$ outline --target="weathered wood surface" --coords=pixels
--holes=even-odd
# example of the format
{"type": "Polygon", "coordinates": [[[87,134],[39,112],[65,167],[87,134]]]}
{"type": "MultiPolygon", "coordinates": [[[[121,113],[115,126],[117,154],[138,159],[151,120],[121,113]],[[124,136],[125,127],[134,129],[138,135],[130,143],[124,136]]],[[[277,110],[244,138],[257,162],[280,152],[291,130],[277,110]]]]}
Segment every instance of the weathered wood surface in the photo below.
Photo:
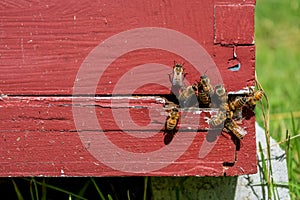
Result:
{"type": "MultiPolygon", "coordinates": [[[[153,0],[145,2],[133,1],[124,1],[123,3],[111,1],[92,2],[87,0],[79,2],[73,1],[64,2],[54,1],[36,3],[28,1],[17,1],[13,4],[9,1],[3,0],[0,7],[1,33],[0,41],[1,47],[1,65],[0,82],[1,90],[4,94],[43,95],[71,95],[77,72],[84,60],[97,45],[106,39],[120,32],[141,27],[161,27],[175,30],[191,37],[204,47],[219,68],[223,80],[228,90],[236,90],[253,84],[255,51],[252,44],[253,40],[245,39],[253,36],[253,26],[244,27],[239,24],[233,24],[223,23],[224,17],[230,17],[227,21],[237,20],[241,17],[245,19],[243,23],[248,24],[249,20],[253,20],[253,10],[248,11],[250,6],[235,4],[236,11],[231,16],[229,11],[211,1],[193,1],[185,2],[183,7],[181,1],[166,2],[153,0]],[[233,57],[233,46],[226,46],[214,45],[215,33],[217,41],[224,31],[226,34],[222,40],[227,44],[251,45],[236,47],[236,54],[242,66],[240,71],[232,72],[228,70],[228,63],[233,57]],[[233,78],[241,80],[239,84],[234,84],[233,78]],[[231,30],[237,30],[242,33],[237,35],[231,30]],[[214,24],[216,29],[214,34],[214,24]]],[[[97,87],[97,94],[111,93],[113,85],[120,76],[134,66],[146,63],[160,63],[171,67],[174,60],[185,61],[186,69],[189,74],[187,79],[192,82],[199,78],[199,74],[194,72],[188,61],[183,60],[179,55],[156,49],[141,49],[121,56],[110,66],[97,87]]],[[[131,39],[135,39],[134,43],[144,43],[150,38],[137,37],[133,35],[131,39]]],[[[168,92],[166,88],[154,91],[159,94],[168,92]]],[[[167,76],[161,78],[168,81],[167,76]]],[[[193,52],[185,52],[190,55],[193,52]]],[[[211,70],[205,69],[207,73],[211,70]]]]}
{"type": "MultiPolygon", "coordinates": [[[[0,3],[0,89],[2,94],[0,101],[0,139],[0,176],[26,176],[30,175],[59,176],[84,176],[88,175],[103,176],[134,175],[236,175],[256,172],[254,116],[244,120],[241,126],[245,127],[248,133],[239,146],[231,135],[225,132],[218,136],[210,152],[203,158],[199,157],[203,141],[207,141],[208,129],[207,119],[212,113],[206,110],[195,115],[198,123],[193,122],[193,113],[180,124],[182,131],[177,133],[171,144],[166,146],[163,142],[163,132],[166,115],[162,102],[157,99],[159,95],[169,95],[171,85],[168,75],[172,70],[173,61],[185,62],[184,66],[187,73],[186,81],[193,83],[200,75],[207,74],[211,79],[213,84],[223,83],[228,91],[238,91],[252,85],[254,81],[255,47],[253,43],[253,14],[255,1],[182,1],[124,1],[120,2],[108,1],[50,1],[46,2],[20,1],[13,2],[5,0],[0,3]],[[91,56],[95,49],[107,39],[129,30],[145,27],[159,27],[184,34],[203,47],[206,55],[199,55],[204,63],[189,59],[196,51],[189,46],[177,46],[176,41],[161,39],[169,35],[162,35],[160,42],[172,49],[180,49],[174,52],[156,48],[138,48],[120,55],[107,66],[106,70],[100,73],[96,65],[92,65],[94,61],[105,62],[115,57],[115,49],[120,49],[118,45],[105,47],[107,51],[95,60],[91,56]],[[147,72],[142,70],[131,73],[138,66],[147,66],[147,72]],[[218,73],[210,68],[210,59],[216,64],[218,73]],[[137,164],[139,156],[144,159],[145,166],[137,164]],[[152,153],[163,149],[162,153],[151,158],[152,153]],[[122,153],[134,152],[125,160],[122,153]],[[85,66],[84,77],[77,74],[85,66]],[[112,144],[120,148],[115,151],[109,149],[112,144]],[[240,70],[229,70],[239,63],[240,70]],[[140,95],[142,98],[133,98],[126,95],[140,95]],[[101,158],[97,157],[99,151],[105,151],[101,158]],[[77,114],[83,113],[82,124],[77,114]],[[135,83],[144,83],[137,89],[135,83]],[[112,161],[109,157],[114,157],[121,160],[112,161]],[[196,131],[191,131],[189,127],[196,127],[196,131]],[[166,67],[159,71],[155,70],[162,66],[166,67]],[[92,67],[86,67],[90,62],[92,67]]],[[[122,41],[133,46],[149,47],[149,28],[136,34],[130,34],[122,41]]]]}

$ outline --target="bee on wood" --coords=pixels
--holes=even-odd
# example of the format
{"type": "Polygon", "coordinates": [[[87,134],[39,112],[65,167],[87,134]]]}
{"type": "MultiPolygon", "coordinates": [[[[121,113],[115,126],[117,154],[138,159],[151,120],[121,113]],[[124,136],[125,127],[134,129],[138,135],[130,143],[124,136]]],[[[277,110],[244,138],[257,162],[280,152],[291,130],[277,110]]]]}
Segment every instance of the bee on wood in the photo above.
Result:
{"type": "Polygon", "coordinates": [[[220,111],[225,112],[227,118],[232,118],[233,116],[233,112],[230,108],[230,107],[228,103],[228,95],[223,85],[216,85],[215,88],[215,94],[217,97],[217,99],[212,100],[214,104],[214,107],[216,107],[220,108],[220,111]]]}
{"type": "Polygon", "coordinates": [[[197,101],[196,95],[197,87],[194,83],[193,85],[186,87],[180,94],[178,98],[179,102],[182,108],[183,107],[189,107],[194,105],[198,102],[197,101]]]}
{"type": "Polygon", "coordinates": [[[223,85],[216,85],[215,88],[215,96],[218,98],[213,98],[212,103],[213,103],[213,107],[220,107],[221,109],[226,110],[225,107],[227,107],[228,97],[227,93],[223,85]]]}
{"type": "Polygon", "coordinates": [[[237,97],[236,99],[229,103],[230,109],[234,111],[237,110],[241,109],[246,103],[247,102],[247,98],[245,97],[237,97]]]}
{"type": "Polygon", "coordinates": [[[218,127],[223,124],[223,122],[227,119],[226,112],[220,110],[217,115],[217,116],[214,117],[210,119],[209,123],[211,127],[218,127]]]}
{"type": "Polygon", "coordinates": [[[249,97],[247,99],[247,103],[252,107],[254,107],[255,106],[257,101],[261,101],[264,93],[263,92],[262,90],[258,90],[254,92],[254,91],[251,92],[249,97]]]}
{"type": "Polygon", "coordinates": [[[171,110],[171,112],[169,114],[168,118],[166,122],[166,130],[174,130],[176,127],[178,123],[179,117],[179,113],[177,108],[175,107],[174,106],[171,110]]]}
{"type": "Polygon", "coordinates": [[[187,73],[184,72],[183,64],[179,64],[174,61],[173,69],[172,73],[169,74],[169,79],[172,84],[171,93],[178,95],[181,88],[182,86],[183,88],[184,84],[183,82],[185,77],[187,73]]]}
{"type": "Polygon", "coordinates": [[[238,139],[242,139],[247,133],[242,127],[238,126],[236,122],[234,120],[230,119],[226,119],[225,124],[224,122],[224,127],[235,135],[238,139]]]}
{"type": "Polygon", "coordinates": [[[207,77],[209,76],[203,75],[201,76],[200,77],[200,81],[198,83],[198,90],[200,90],[206,93],[209,93],[210,95],[213,94],[213,88],[211,84],[210,83],[210,79],[207,77]]]}
{"type": "Polygon", "coordinates": [[[238,97],[236,98],[232,101],[229,103],[229,107],[232,113],[233,113],[232,117],[234,117],[236,119],[241,119],[242,117],[242,109],[245,104],[246,106],[247,101],[247,97],[238,97]]]}
{"type": "Polygon", "coordinates": [[[224,87],[225,86],[218,84],[220,85],[216,85],[215,88],[215,93],[219,98],[222,102],[227,102],[228,98],[227,93],[224,87]]]}
{"type": "Polygon", "coordinates": [[[172,140],[177,130],[176,129],[180,116],[179,113],[178,108],[174,107],[170,110],[170,111],[166,121],[165,123],[164,138],[164,142],[166,145],[170,143],[172,140]]]}
{"type": "Polygon", "coordinates": [[[210,83],[210,79],[205,75],[204,75],[200,77],[200,81],[198,83],[198,99],[201,107],[207,107],[205,108],[211,107],[211,97],[213,94],[213,88],[210,83]]]}

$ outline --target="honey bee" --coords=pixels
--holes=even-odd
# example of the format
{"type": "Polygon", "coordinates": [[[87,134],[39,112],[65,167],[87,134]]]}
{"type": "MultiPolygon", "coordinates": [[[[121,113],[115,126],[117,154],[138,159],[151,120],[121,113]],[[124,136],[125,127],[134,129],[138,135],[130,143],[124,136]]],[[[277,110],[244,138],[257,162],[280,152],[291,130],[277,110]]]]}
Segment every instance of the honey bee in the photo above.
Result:
{"type": "Polygon", "coordinates": [[[211,127],[217,127],[221,125],[222,125],[223,122],[227,119],[226,112],[222,111],[219,111],[217,115],[217,116],[214,117],[210,119],[209,123],[211,127]]]}
{"type": "Polygon", "coordinates": [[[179,64],[174,61],[173,71],[170,75],[169,73],[169,78],[172,84],[172,86],[177,86],[182,87],[183,85],[183,81],[187,73],[184,72],[184,69],[182,65],[183,64],[179,64]]]}
{"type": "Polygon", "coordinates": [[[236,122],[234,120],[230,119],[226,119],[225,124],[224,122],[224,127],[235,135],[237,138],[242,139],[247,133],[242,127],[238,126],[236,122]]]}
{"type": "Polygon", "coordinates": [[[245,97],[237,97],[235,100],[229,103],[230,109],[234,111],[237,110],[241,109],[246,103],[247,102],[247,98],[245,97]]]}
{"type": "Polygon", "coordinates": [[[198,99],[201,106],[202,107],[208,108],[211,107],[211,98],[209,94],[207,93],[202,91],[198,91],[198,99]]]}
{"type": "Polygon", "coordinates": [[[197,103],[196,94],[195,92],[197,91],[197,87],[194,83],[193,85],[186,87],[180,94],[178,98],[179,101],[182,107],[185,107],[195,105],[197,103]]]}
{"type": "Polygon", "coordinates": [[[166,145],[170,143],[172,140],[176,132],[176,128],[180,117],[178,109],[175,107],[173,107],[170,111],[165,124],[165,128],[164,133],[165,137],[164,138],[164,142],[166,145]]]}
{"type": "Polygon", "coordinates": [[[169,79],[172,84],[171,89],[171,94],[178,96],[181,89],[184,85],[183,81],[187,73],[184,72],[183,64],[179,64],[174,61],[173,69],[172,73],[169,74],[169,79]]]}
{"type": "Polygon", "coordinates": [[[246,104],[247,100],[247,97],[237,97],[237,98],[230,102],[229,105],[230,110],[232,113],[232,117],[234,117],[236,119],[241,119],[242,117],[242,107],[246,104]]]}
{"type": "Polygon", "coordinates": [[[213,88],[210,83],[210,79],[205,75],[203,75],[200,77],[200,81],[198,83],[198,99],[201,107],[211,107],[211,97],[213,94],[213,88]]]}
{"type": "Polygon", "coordinates": [[[217,99],[214,98],[212,101],[214,105],[212,106],[217,107],[219,106],[221,109],[226,110],[228,110],[225,108],[229,106],[227,104],[228,100],[228,96],[226,91],[223,85],[216,85],[215,88],[215,94],[217,97],[217,99]],[[217,105],[215,104],[218,103],[217,105]]]}
{"type": "Polygon", "coordinates": [[[169,130],[174,130],[176,128],[179,118],[179,113],[177,108],[175,107],[174,106],[171,110],[171,112],[169,114],[168,118],[166,122],[166,129],[169,130]]]}
{"type": "Polygon", "coordinates": [[[254,92],[254,91],[251,92],[249,97],[247,98],[247,102],[249,105],[254,107],[256,104],[256,102],[261,100],[263,96],[263,94],[264,94],[262,90],[258,90],[254,92]]]}
{"type": "Polygon", "coordinates": [[[203,75],[201,76],[200,77],[200,81],[198,83],[198,90],[202,91],[206,93],[209,93],[211,95],[213,92],[213,88],[211,84],[210,83],[210,79],[207,77],[209,76],[203,75]]]}
{"type": "Polygon", "coordinates": [[[228,99],[226,91],[224,87],[225,86],[218,84],[220,85],[216,85],[215,88],[215,93],[218,97],[222,98],[223,101],[227,101],[227,97],[228,99]]]}

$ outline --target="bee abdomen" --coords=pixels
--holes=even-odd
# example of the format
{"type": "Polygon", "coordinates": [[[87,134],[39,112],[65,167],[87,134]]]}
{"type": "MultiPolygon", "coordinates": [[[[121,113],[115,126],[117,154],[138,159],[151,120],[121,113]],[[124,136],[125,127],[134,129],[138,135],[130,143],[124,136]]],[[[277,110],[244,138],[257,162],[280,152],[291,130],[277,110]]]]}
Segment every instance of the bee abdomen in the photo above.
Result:
{"type": "Polygon", "coordinates": [[[232,110],[236,110],[241,108],[246,104],[247,100],[247,98],[245,97],[241,97],[234,100],[234,101],[230,103],[230,106],[232,110]]]}
{"type": "Polygon", "coordinates": [[[167,123],[167,130],[173,130],[175,128],[177,124],[177,120],[169,120],[167,123]]]}
{"type": "Polygon", "coordinates": [[[219,112],[217,116],[212,118],[209,123],[211,125],[209,126],[215,127],[220,126],[226,119],[226,115],[225,113],[221,111],[222,112],[219,112]]]}
{"type": "Polygon", "coordinates": [[[208,94],[204,92],[199,92],[198,95],[199,99],[203,104],[208,105],[211,103],[210,97],[209,94],[208,94]]]}
{"type": "Polygon", "coordinates": [[[240,139],[244,139],[243,138],[246,134],[245,130],[239,127],[238,130],[234,129],[232,131],[233,134],[240,139]]]}

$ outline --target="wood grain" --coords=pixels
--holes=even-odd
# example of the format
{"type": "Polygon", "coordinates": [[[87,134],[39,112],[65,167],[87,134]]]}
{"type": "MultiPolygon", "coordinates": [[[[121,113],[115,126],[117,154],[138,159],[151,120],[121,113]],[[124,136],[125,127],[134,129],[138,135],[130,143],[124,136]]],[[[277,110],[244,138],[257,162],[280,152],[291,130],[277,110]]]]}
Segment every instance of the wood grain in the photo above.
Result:
{"type": "Polygon", "coordinates": [[[256,162],[254,116],[252,112],[246,115],[241,124],[248,133],[240,143],[231,134],[225,131],[214,136],[213,141],[207,141],[213,132],[206,121],[216,113],[218,109],[199,109],[192,111],[180,110],[182,117],[179,123],[179,129],[170,145],[164,145],[163,140],[164,125],[167,115],[162,97],[170,95],[171,82],[169,78],[174,62],[185,63],[186,83],[192,83],[204,74],[209,76],[213,85],[224,84],[228,92],[236,92],[254,84],[255,66],[255,47],[253,43],[254,17],[254,0],[181,1],[152,0],[145,2],[135,0],[131,1],[92,1],[88,0],[78,1],[13,1],[3,0],[0,4],[0,132],[0,176],[109,176],[140,175],[163,176],[212,176],[248,174],[256,172],[256,162]],[[168,40],[158,36],[157,45],[164,44],[175,51],[159,48],[149,47],[153,38],[149,36],[149,27],[172,31],[182,35],[202,48],[201,54],[197,54],[193,46],[180,46],[184,41],[173,41],[171,34],[168,40]],[[130,30],[145,30],[118,40],[124,42],[106,46],[109,50],[89,60],[100,45],[108,44],[111,38],[115,38],[130,30]],[[203,144],[211,144],[211,151],[203,158],[198,157],[203,144]],[[126,50],[128,45],[146,47],[134,49],[114,57],[119,50],[126,50]],[[161,150],[165,152],[143,161],[138,158],[161,150]],[[91,60],[97,63],[88,67],[84,76],[79,76],[83,66],[87,67],[91,60]],[[108,66],[100,66],[108,60],[113,60],[108,66]],[[116,152],[108,145],[113,145],[121,150],[116,152]],[[120,152],[135,156],[124,158],[120,152]],[[139,168],[141,162],[146,164],[144,169],[139,168]],[[232,70],[237,64],[241,68],[232,70]],[[147,69],[134,71],[140,67],[147,69]],[[87,80],[88,85],[80,84],[87,80]],[[107,153],[99,155],[100,150],[107,153]],[[99,69],[106,69],[100,73],[99,69]]]}

